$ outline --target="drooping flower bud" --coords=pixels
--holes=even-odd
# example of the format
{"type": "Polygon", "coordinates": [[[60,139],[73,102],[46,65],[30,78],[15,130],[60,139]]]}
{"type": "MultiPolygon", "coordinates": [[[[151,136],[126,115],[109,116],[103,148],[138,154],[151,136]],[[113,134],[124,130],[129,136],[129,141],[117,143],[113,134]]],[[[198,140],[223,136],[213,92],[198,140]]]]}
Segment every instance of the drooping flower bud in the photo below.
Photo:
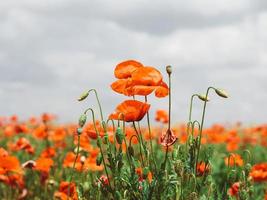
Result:
{"type": "Polygon", "coordinates": [[[228,96],[227,92],[222,89],[220,89],[216,88],[215,91],[217,94],[218,95],[224,98],[228,98],[228,96]]]}
{"type": "Polygon", "coordinates": [[[96,162],[97,166],[100,166],[102,162],[103,158],[101,154],[100,153],[97,157],[96,162]]]}
{"type": "Polygon", "coordinates": [[[120,144],[121,145],[123,141],[124,137],[124,135],[121,128],[119,126],[116,131],[116,139],[119,145],[120,144]]]}
{"type": "Polygon", "coordinates": [[[86,157],[85,156],[81,156],[80,161],[83,166],[85,162],[86,161],[86,157]]]}
{"type": "Polygon", "coordinates": [[[97,145],[100,149],[101,144],[101,140],[98,136],[97,141],[97,145]]]}
{"type": "Polygon", "coordinates": [[[82,101],[88,97],[89,93],[88,91],[84,92],[78,99],[78,101],[82,101]]]}
{"type": "Polygon", "coordinates": [[[84,126],[87,120],[87,115],[86,114],[82,114],[79,119],[79,126],[82,127],[84,126]]]}
{"type": "Polygon", "coordinates": [[[108,142],[108,134],[106,132],[102,140],[104,144],[107,144],[108,142]]]}
{"type": "Polygon", "coordinates": [[[129,146],[128,149],[129,155],[133,157],[134,157],[134,150],[132,146],[129,146]]]}
{"type": "Polygon", "coordinates": [[[169,75],[173,74],[172,73],[172,68],[169,64],[167,67],[166,65],[166,71],[168,74],[169,75]]]}
{"type": "Polygon", "coordinates": [[[206,97],[206,95],[197,95],[200,100],[207,102],[210,100],[208,99],[210,98],[206,97]]]}

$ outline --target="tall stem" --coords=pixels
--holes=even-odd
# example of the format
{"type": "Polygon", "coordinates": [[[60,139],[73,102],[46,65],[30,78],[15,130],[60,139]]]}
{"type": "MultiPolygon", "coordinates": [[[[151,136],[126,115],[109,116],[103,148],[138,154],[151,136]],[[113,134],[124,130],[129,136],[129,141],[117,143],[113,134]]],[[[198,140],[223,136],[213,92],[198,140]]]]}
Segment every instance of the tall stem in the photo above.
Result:
{"type": "Polygon", "coordinates": [[[75,168],[76,163],[79,155],[80,147],[80,134],[78,134],[78,139],[77,150],[75,159],[72,167],[73,171],[72,171],[68,187],[68,199],[70,195],[70,186],[72,181],[75,168]]]}
{"type": "Polygon", "coordinates": [[[140,152],[141,156],[140,154],[141,158],[143,168],[144,166],[144,162],[143,158],[142,149],[141,147],[143,146],[143,143],[141,139],[140,134],[139,134],[135,124],[133,121],[133,125],[135,132],[136,132],[139,143],[140,152]]]}
{"type": "MultiPolygon", "coordinates": [[[[168,116],[169,114],[168,128],[167,135],[168,133],[167,137],[167,141],[169,140],[171,131],[171,73],[168,73],[169,87],[169,103],[168,101],[169,107],[169,111],[168,116]]],[[[168,155],[169,145],[167,144],[166,152],[165,156],[164,165],[164,169],[165,171],[167,159],[168,155]]]]}
{"type": "Polygon", "coordinates": [[[190,101],[190,105],[189,116],[189,123],[190,121],[191,123],[192,115],[193,101],[195,96],[197,96],[197,94],[193,94],[191,97],[190,101]]]}
{"type": "Polygon", "coordinates": [[[88,93],[93,92],[94,92],[98,105],[100,113],[101,119],[102,122],[104,120],[103,115],[102,107],[99,99],[98,94],[96,90],[97,89],[90,89],[88,92],[88,93]]]}
{"type": "MultiPolygon", "coordinates": [[[[149,134],[149,140],[152,158],[155,169],[156,173],[157,171],[157,169],[155,157],[153,149],[152,139],[151,128],[150,119],[149,110],[147,113],[147,119],[149,134]]],[[[145,96],[145,102],[147,103],[148,101],[147,96],[145,96]]]]}
{"type": "MultiPolygon", "coordinates": [[[[103,159],[103,162],[105,171],[109,184],[109,186],[112,192],[112,189],[110,183],[111,183],[109,177],[106,164],[104,157],[102,146],[100,141],[99,143],[99,147],[101,155],[103,159]]],[[[87,114],[88,110],[89,112],[90,110],[92,115],[94,128],[97,134],[97,139],[99,142],[99,132],[97,128],[96,127],[95,116],[94,112],[92,108],[87,108],[89,109],[86,109],[84,113],[87,114]]]]}
{"type": "MultiPolygon", "coordinates": [[[[196,166],[196,171],[197,169],[197,165],[199,157],[201,143],[203,128],[205,116],[206,110],[207,101],[204,101],[204,105],[203,109],[201,122],[199,134],[199,138],[197,151],[196,166]]],[[[214,89],[214,90],[216,89],[212,87],[208,87],[207,91],[206,92],[205,98],[206,98],[207,100],[210,89],[214,89]]]]}

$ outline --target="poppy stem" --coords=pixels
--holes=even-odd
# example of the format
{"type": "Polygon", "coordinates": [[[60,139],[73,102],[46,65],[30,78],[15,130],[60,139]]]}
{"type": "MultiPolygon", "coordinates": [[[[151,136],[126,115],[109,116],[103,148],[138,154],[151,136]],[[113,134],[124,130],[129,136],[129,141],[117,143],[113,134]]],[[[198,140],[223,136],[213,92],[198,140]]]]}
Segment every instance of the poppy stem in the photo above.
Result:
{"type": "Polygon", "coordinates": [[[98,105],[100,113],[101,119],[101,121],[104,121],[102,108],[98,94],[96,90],[97,89],[91,89],[88,91],[88,93],[93,92],[94,92],[98,105]]]}
{"type": "MultiPolygon", "coordinates": [[[[169,84],[169,101],[168,103],[169,107],[169,111],[168,116],[169,114],[168,128],[167,135],[168,133],[167,137],[167,141],[169,141],[171,130],[170,132],[171,128],[171,76],[172,70],[171,72],[171,66],[167,66],[166,69],[167,69],[169,84]],[[170,70],[168,70],[169,68],[170,70]]],[[[167,145],[165,157],[164,164],[163,163],[164,168],[163,168],[165,171],[167,159],[168,155],[169,145],[167,145]]]]}
{"type": "Polygon", "coordinates": [[[138,139],[139,143],[140,154],[142,163],[143,168],[144,166],[144,162],[142,150],[143,143],[140,137],[140,134],[139,134],[135,124],[135,122],[133,122],[133,126],[135,131],[137,135],[136,135],[138,139]]]}
{"type": "MultiPolygon", "coordinates": [[[[155,171],[157,171],[156,162],[154,153],[153,148],[152,139],[151,128],[150,119],[149,110],[147,113],[147,119],[149,134],[149,140],[151,152],[153,162],[155,169],[155,171]]],[[[147,96],[145,96],[145,102],[147,103],[148,101],[147,96]]]]}
{"type": "MultiPolygon", "coordinates": [[[[203,109],[201,122],[199,134],[198,145],[197,150],[196,165],[196,171],[197,169],[197,165],[199,157],[200,150],[202,137],[203,128],[205,116],[206,110],[207,101],[204,101],[204,104],[203,109]]],[[[208,95],[211,88],[212,89],[217,90],[213,87],[208,87],[206,93],[205,98],[208,99],[208,95]]]]}
{"type": "Polygon", "coordinates": [[[76,164],[79,154],[80,148],[80,135],[78,132],[78,139],[77,150],[75,159],[72,167],[73,171],[72,171],[68,187],[68,199],[70,195],[70,187],[73,177],[76,164]]]}
{"type": "Polygon", "coordinates": [[[193,94],[191,97],[190,102],[189,117],[189,120],[187,121],[191,122],[192,118],[192,113],[193,103],[194,97],[199,96],[197,94],[193,94]]]}
{"type": "Polygon", "coordinates": [[[91,108],[89,108],[85,110],[84,114],[87,114],[88,111],[91,111],[92,116],[93,120],[93,123],[95,131],[97,134],[97,140],[99,141],[98,143],[101,155],[103,159],[103,163],[105,171],[109,184],[110,189],[112,192],[113,193],[110,183],[111,183],[109,177],[106,164],[103,151],[101,143],[101,139],[99,139],[99,132],[96,127],[96,124],[94,110],[91,108]]]}

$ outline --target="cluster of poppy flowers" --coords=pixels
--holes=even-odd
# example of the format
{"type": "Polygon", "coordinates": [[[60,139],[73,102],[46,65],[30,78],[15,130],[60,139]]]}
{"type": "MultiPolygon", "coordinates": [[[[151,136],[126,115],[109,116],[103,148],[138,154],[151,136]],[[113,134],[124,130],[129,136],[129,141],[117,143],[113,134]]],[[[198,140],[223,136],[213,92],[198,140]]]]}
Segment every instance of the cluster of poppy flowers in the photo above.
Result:
{"type": "MultiPolygon", "coordinates": [[[[121,138],[117,138],[118,126],[103,123],[103,119],[85,123],[84,114],[78,124],[70,124],[60,125],[55,123],[56,116],[49,114],[44,114],[40,117],[33,117],[24,122],[19,120],[17,116],[8,117],[0,117],[0,144],[4,147],[0,147],[0,183],[18,191],[16,198],[23,200],[34,195],[30,183],[32,178],[39,178],[36,184],[47,189],[48,185],[52,187],[51,194],[56,198],[63,200],[68,199],[77,200],[79,195],[77,191],[78,186],[72,178],[73,173],[69,176],[69,171],[81,174],[90,174],[92,184],[106,189],[116,177],[108,176],[101,147],[102,142],[112,144],[114,149],[109,148],[109,155],[115,149],[115,157],[119,155],[118,149],[128,156],[129,150],[127,143],[131,145],[140,144],[140,156],[143,160],[141,143],[144,137],[145,142],[151,142],[151,155],[153,150],[152,141],[156,146],[156,151],[162,155],[166,152],[164,167],[166,163],[168,151],[174,151],[174,144],[178,138],[181,145],[187,144],[189,138],[188,131],[188,125],[183,124],[170,128],[170,113],[160,109],[156,111],[155,121],[159,122],[157,126],[150,127],[149,118],[149,109],[148,96],[154,93],[156,97],[161,98],[169,96],[171,91],[168,85],[164,82],[162,74],[155,67],[145,66],[136,60],[128,60],[117,64],[114,73],[116,79],[111,85],[112,90],[127,97],[127,99],[118,105],[113,113],[109,115],[108,119],[134,123],[133,126],[127,124],[123,130],[123,138],[126,142],[118,142],[121,138]],[[143,119],[146,114],[148,118],[148,127],[139,126],[137,131],[135,124],[143,119]],[[136,96],[144,97],[143,101],[136,100],[136,96]],[[73,149],[72,144],[78,147],[73,149]]],[[[201,130],[200,144],[212,144],[219,150],[222,145],[224,152],[230,155],[224,159],[224,167],[242,167],[247,163],[238,151],[247,146],[256,146],[266,147],[267,125],[244,128],[239,124],[228,128],[218,123],[208,128],[201,130]]],[[[267,181],[267,163],[263,161],[254,164],[249,170],[248,175],[253,182],[260,183],[267,181]]],[[[144,182],[151,184],[156,174],[152,173],[152,168],[137,165],[133,172],[137,175],[139,184],[138,190],[142,191],[144,182]]],[[[203,177],[212,173],[214,167],[208,162],[196,160],[196,177],[203,177]]],[[[243,183],[235,182],[228,190],[229,194],[236,198],[243,183]]],[[[196,128],[192,131],[193,138],[197,138],[200,130],[196,128]]],[[[208,97],[201,97],[206,102],[208,97]]],[[[112,160],[112,154],[108,159],[112,160]]]]}

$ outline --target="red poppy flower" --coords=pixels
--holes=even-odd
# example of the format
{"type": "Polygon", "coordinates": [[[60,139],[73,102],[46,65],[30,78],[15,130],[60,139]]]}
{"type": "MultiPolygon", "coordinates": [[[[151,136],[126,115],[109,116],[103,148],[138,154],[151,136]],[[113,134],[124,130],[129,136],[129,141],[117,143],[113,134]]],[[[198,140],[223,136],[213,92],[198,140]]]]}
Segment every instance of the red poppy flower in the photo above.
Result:
{"type": "Polygon", "coordinates": [[[227,156],[225,159],[225,165],[228,165],[228,161],[229,162],[229,166],[233,167],[233,166],[237,165],[235,166],[243,166],[243,162],[244,164],[242,157],[238,154],[232,154],[229,159],[227,156]]]}
{"type": "Polygon", "coordinates": [[[162,81],[162,76],[160,72],[156,69],[152,67],[141,67],[143,68],[139,68],[132,73],[132,80],[134,85],[155,86],[159,86],[162,81]]]}
{"type": "Polygon", "coordinates": [[[228,192],[230,196],[236,196],[237,198],[240,186],[240,182],[236,182],[230,187],[232,188],[229,188],[228,192]]]}
{"type": "Polygon", "coordinates": [[[118,105],[114,113],[112,113],[109,117],[109,119],[120,120],[118,119],[123,120],[127,122],[139,121],[142,120],[145,115],[148,111],[150,107],[150,104],[145,103],[135,100],[127,100],[118,105]]]}

